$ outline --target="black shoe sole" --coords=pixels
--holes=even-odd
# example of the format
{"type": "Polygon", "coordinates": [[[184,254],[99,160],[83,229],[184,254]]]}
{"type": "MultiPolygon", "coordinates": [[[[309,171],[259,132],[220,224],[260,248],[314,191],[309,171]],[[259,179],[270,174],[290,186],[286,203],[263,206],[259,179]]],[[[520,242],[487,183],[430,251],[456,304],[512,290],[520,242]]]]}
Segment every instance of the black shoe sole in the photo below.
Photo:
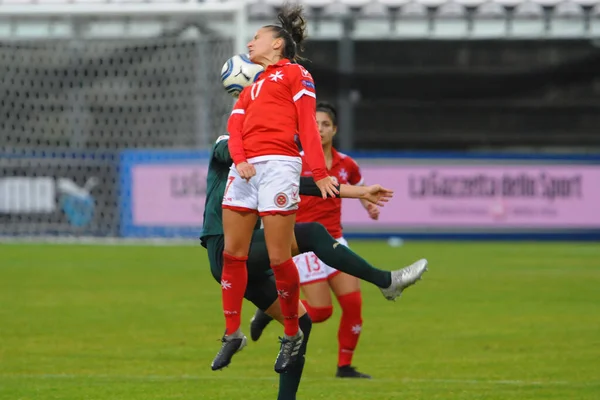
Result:
{"type": "Polygon", "coordinates": [[[239,343],[241,347],[239,347],[225,360],[225,363],[219,363],[215,366],[215,359],[211,365],[211,369],[214,371],[218,371],[229,366],[234,355],[241,351],[242,351],[245,346],[246,345],[243,345],[244,341],[242,340],[243,341],[239,343]]]}

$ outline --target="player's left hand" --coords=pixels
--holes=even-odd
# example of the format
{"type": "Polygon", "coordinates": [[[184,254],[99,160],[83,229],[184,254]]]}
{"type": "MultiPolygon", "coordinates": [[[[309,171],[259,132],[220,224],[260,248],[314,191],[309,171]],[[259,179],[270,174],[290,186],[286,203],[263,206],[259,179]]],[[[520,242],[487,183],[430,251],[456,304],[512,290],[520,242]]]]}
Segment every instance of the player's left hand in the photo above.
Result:
{"type": "Polygon", "coordinates": [[[337,187],[337,180],[331,177],[327,177],[315,182],[319,189],[320,189],[321,193],[323,199],[327,199],[329,197],[336,197],[336,195],[340,193],[337,187]]]}
{"type": "MultiPolygon", "coordinates": [[[[389,201],[393,196],[393,190],[388,189],[381,186],[382,185],[374,184],[376,185],[365,186],[365,193],[362,197],[363,199],[376,206],[384,206],[384,203],[389,201]]],[[[379,215],[379,209],[377,209],[377,218],[373,218],[371,215],[371,211],[369,209],[369,216],[374,219],[377,219],[379,215]]]]}
{"type": "Polygon", "coordinates": [[[380,214],[380,210],[378,206],[374,204],[369,203],[366,209],[370,218],[373,220],[378,220],[380,214]]]}

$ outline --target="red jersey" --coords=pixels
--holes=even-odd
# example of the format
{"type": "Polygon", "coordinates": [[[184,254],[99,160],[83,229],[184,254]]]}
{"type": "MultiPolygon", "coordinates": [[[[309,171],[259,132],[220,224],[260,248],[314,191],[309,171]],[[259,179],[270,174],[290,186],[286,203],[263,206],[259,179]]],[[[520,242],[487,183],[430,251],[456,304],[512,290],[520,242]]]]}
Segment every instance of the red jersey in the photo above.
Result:
{"type": "Polygon", "coordinates": [[[299,64],[290,63],[286,58],[276,64],[268,66],[257,82],[242,91],[229,119],[228,124],[230,153],[235,164],[247,161],[254,162],[270,159],[283,159],[300,156],[295,137],[297,132],[306,155],[306,160],[314,175],[316,181],[327,177],[324,156],[315,116],[316,102],[315,86],[311,74],[299,64]]]}
{"type": "MultiPolygon", "coordinates": [[[[342,237],[341,214],[342,198],[333,198],[323,199],[319,197],[309,196],[301,196],[301,200],[296,217],[296,222],[318,222],[324,225],[328,232],[336,239],[342,237]]],[[[332,168],[328,170],[328,174],[337,178],[339,184],[363,185],[363,181],[359,166],[351,157],[332,149],[332,168]]],[[[303,162],[302,176],[310,176],[311,172],[303,162]]]]}

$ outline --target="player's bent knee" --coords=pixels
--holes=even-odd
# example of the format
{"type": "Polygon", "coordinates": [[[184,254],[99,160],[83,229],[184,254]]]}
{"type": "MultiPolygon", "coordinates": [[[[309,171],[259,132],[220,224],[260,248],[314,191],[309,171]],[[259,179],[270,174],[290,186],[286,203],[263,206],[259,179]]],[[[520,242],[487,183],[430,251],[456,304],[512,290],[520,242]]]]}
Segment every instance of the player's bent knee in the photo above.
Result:
{"type": "Polygon", "coordinates": [[[240,258],[248,255],[251,240],[245,240],[241,241],[235,240],[227,240],[226,238],[224,248],[224,253],[228,254],[231,256],[240,258]]]}
{"type": "MultiPolygon", "coordinates": [[[[272,255],[270,253],[269,255],[270,266],[280,266],[289,263],[290,261],[293,262],[293,259],[290,252],[284,251],[286,252],[284,252],[280,254],[276,253],[272,255]]],[[[289,251],[291,249],[285,249],[289,251]]],[[[289,264],[292,265],[293,267],[293,264],[289,264]]]]}
{"type": "Polygon", "coordinates": [[[312,307],[308,306],[308,312],[311,319],[314,323],[318,323],[323,322],[329,319],[333,314],[333,306],[319,307],[312,307]]]}

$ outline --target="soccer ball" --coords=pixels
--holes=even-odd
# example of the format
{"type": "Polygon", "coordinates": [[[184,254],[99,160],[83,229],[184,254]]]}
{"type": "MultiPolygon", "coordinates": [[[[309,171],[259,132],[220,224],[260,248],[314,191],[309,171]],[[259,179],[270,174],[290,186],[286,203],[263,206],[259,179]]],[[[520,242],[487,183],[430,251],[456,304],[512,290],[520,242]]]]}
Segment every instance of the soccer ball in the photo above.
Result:
{"type": "Polygon", "coordinates": [[[252,62],[246,54],[239,54],[232,57],[223,65],[221,73],[221,80],[226,91],[233,96],[237,98],[242,90],[256,81],[263,71],[263,67],[252,62]]]}

